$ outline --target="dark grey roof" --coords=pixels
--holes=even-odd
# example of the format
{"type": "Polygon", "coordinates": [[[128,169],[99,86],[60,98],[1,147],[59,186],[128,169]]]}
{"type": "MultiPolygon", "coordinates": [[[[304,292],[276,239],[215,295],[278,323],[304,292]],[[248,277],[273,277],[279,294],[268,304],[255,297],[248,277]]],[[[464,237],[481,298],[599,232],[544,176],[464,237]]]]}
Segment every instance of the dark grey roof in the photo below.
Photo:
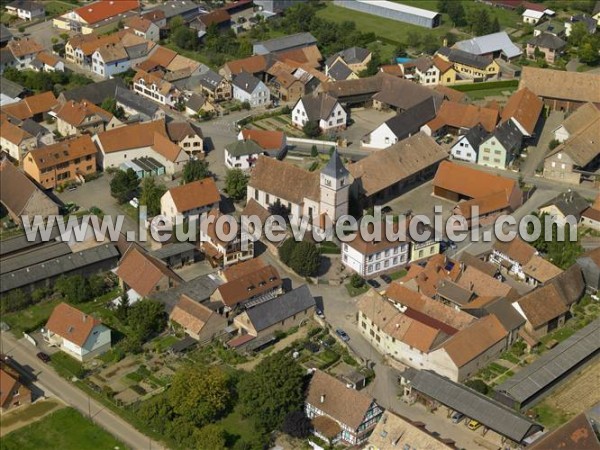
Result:
{"type": "Polygon", "coordinates": [[[577,264],[581,269],[586,285],[593,289],[597,290],[600,289],[600,257],[596,256],[596,259],[593,258],[594,252],[599,255],[600,251],[600,247],[596,249],[588,252],[583,255],[577,259],[577,264]]]}
{"type": "Polygon", "coordinates": [[[201,85],[210,90],[215,90],[224,78],[216,72],[209,70],[199,75],[198,74],[198,79],[201,85]]]}
{"type": "Polygon", "coordinates": [[[117,102],[125,107],[136,111],[151,119],[160,108],[156,103],[146,98],[139,95],[123,86],[117,86],[115,92],[114,96],[117,102]]]}
{"type": "Polygon", "coordinates": [[[191,109],[195,111],[199,111],[206,102],[206,98],[203,95],[195,93],[190,96],[190,97],[187,102],[186,106],[191,109]]]}
{"type": "Polygon", "coordinates": [[[557,35],[564,33],[565,29],[564,22],[557,20],[552,20],[548,21],[545,21],[538,24],[535,28],[537,30],[557,35]]]}
{"type": "Polygon", "coordinates": [[[506,330],[510,332],[518,329],[525,324],[526,321],[524,317],[520,315],[516,309],[512,306],[512,302],[505,298],[501,298],[485,306],[486,311],[496,316],[506,330]]]}
{"type": "Polygon", "coordinates": [[[443,280],[437,287],[437,293],[441,296],[450,301],[459,305],[466,305],[472,299],[475,294],[471,291],[449,280],[443,280]]]}
{"type": "Polygon", "coordinates": [[[62,92],[60,96],[64,96],[65,100],[68,101],[72,100],[78,102],[84,99],[90,101],[96,105],[100,105],[106,98],[111,98],[115,97],[116,88],[119,87],[126,88],[124,81],[118,77],[91,84],[67,91],[62,92]]]}
{"type": "Polygon", "coordinates": [[[484,140],[488,133],[482,126],[479,122],[475,127],[471,128],[464,136],[464,137],[471,145],[474,149],[478,149],[480,144],[484,140]]]}
{"type": "Polygon", "coordinates": [[[170,257],[182,254],[187,252],[194,251],[196,247],[192,244],[188,242],[178,242],[174,243],[168,244],[159,249],[150,252],[149,254],[154,257],[162,260],[170,257]]]}
{"type": "Polygon", "coordinates": [[[248,155],[259,154],[263,154],[264,150],[254,141],[250,139],[246,140],[238,140],[226,146],[226,149],[230,155],[237,157],[248,155]]]}
{"type": "Polygon", "coordinates": [[[523,136],[516,125],[511,121],[506,121],[498,126],[495,130],[493,136],[500,142],[507,152],[511,152],[519,148],[521,144],[523,136]]]}
{"type": "Polygon", "coordinates": [[[574,23],[583,22],[586,26],[588,33],[592,34],[596,32],[595,31],[597,27],[597,21],[591,17],[590,17],[585,14],[580,14],[571,17],[571,22],[574,23]]]}
{"type": "Polygon", "coordinates": [[[71,253],[70,247],[65,242],[49,242],[44,245],[37,247],[25,252],[22,252],[13,256],[3,259],[0,268],[0,274],[5,274],[38,264],[45,261],[51,260],[60,256],[66,255],[71,253]]]}
{"type": "Polygon", "coordinates": [[[321,171],[321,173],[330,177],[335,178],[340,178],[349,176],[349,171],[347,170],[340,157],[339,153],[336,148],[327,164],[321,171]]]}
{"type": "Polygon", "coordinates": [[[119,257],[119,253],[115,246],[111,244],[103,244],[98,246],[78,252],[61,256],[53,260],[44,262],[12,272],[0,275],[0,292],[6,292],[14,289],[21,288],[40,281],[66,274],[79,270],[91,265],[100,263],[109,260],[114,260],[115,265],[119,257]]]}
{"type": "Polygon", "coordinates": [[[303,285],[281,296],[272,299],[247,310],[248,317],[258,333],[259,332],[292,316],[315,306],[315,301],[307,285],[303,285]]]}
{"type": "Polygon", "coordinates": [[[140,44],[127,47],[125,49],[127,55],[131,60],[140,58],[147,55],[148,51],[148,47],[147,43],[140,43],[140,44]]]}
{"type": "MultiPolygon", "coordinates": [[[[30,248],[36,247],[47,244],[37,232],[33,239],[29,240],[25,234],[11,238],[0,240],[0,259],[8,258],[11,254],[25,251],[30,248]]],[[[61,234],[59,228],[54,222],[48,239],[53,240],[61,234]]]]}
{"type": "Polygon", "coordinates": [[[33,136],[38,137],[44,136],[50,134],[50,131],[38,123],[31,119],[27,119],[21,123],[20,126],[21,129],[24,130],[33,136]]]}
{"type": "Polygon", "coordinates": [[[467,65],[473,67],[480,69],[485,69],[492,61],[490,57],[476,55],[459,49],[452,49],[445,47],[443,47],[438,50],[438,53],[447,57],[449,61],[467,65]]]}
{"type": "Polygon", "coordinates": [[[3,43],[9,41],[13,36],[12,34],[4,24],[0,24],[0,42],[3,43]]]}
{"type": "Polygon", "coordinates": [[[196,301],[203,303],[204,306],[214,310],[218,305],[213,309],[211,302],[206,302],[222,282],[218,277],[209,274],[198,277],[181,284],[174,288],[151,295],[151,297],[163,303],[167,312],[170,313],[177,303],[182,295],[186,295],[196,301]]]}
{"type": "Polygon", "coordinates": [[[408,136],[418,132],[422,126],[431,120],[436,116],[436,103],[435,98],[431,97],[416,105],[402,112],[385,122],[390,129],[399,140],[403,139],[408,136]]]}
{"type": "Polygon", "coordinates": [[[579,221],[581,214],[589,205],[588,201],[575,191],[568,190],[568,192],[564,192],[548,202],[539,207],[542,208],[553,205],[566,216],[567,215],[572,215],[579,221]]]}
{"type": "Polygon", "coordinates": [[[534,37],[528,41],[528,44],[533,46],[555,50],[565,47],[567,43],[562,39],[550,33],[542,32],[542,33],[534,37]]]}
{"type": "Polygon", "coordinates": [[[274,53],[298,47],[312,45],[317,43],[316,38],[311,34],[307,32],[304,32],[272,39],[254,44],[256,46],[262,46],[270,52],[274,53]]]}
{"type": "Polygon", "coordinates": [[[13,99],[18,98],[21,94],[25,92],[25,88],[18,84],[3,77],[0,77],[0,92],[5,95],[13,99]]]}
{"type": "Polygon", "coordinates": [[[8,47],[0,49],[0,64],[5,65],[12,64],[16,63],[16,59],[8,47]]]}
{"type": "Polygon", "coordinates": [[[318,121],[322,119],[324,120],[328,118],[338,102],[337,99],[326,93],[319,93],[318,95],[310,94],[305,96],[300,99],[305,109],[308,120],[313,121],[318,121]]]}
{"type": "Polygon", "coordinates": [[[233,78],[232,84],[242,90],[246,92],[251,94],[261,82],[261,80],[246,72],[242,72],[233,78]]]}
{"type": "Polygon", "coordinates": [[[187,16],[184,18],[189,19],[195,17],[200,14],[200,5],[191,0],[184,1],[180,0],[170,0],[161,5],[153,10],[161,10],[165,13],[165,17],[169,19],[176,16],[187,16]]]}
{"type": "Polygon", "coordinates": [[[15,0],[5,6],[16,8],[27,11],[33,11],[41,9],[44,9],[44,5],[42,3],[32,0],[15,0]]]}
{"type": "Polygon", "coordinates": [[[333,80],[337,81],[342,80],[346,80],[353,72],[343,61],[339,61],[334,64],[328,70],[328,74],[333,80]]]}
{"type": "Polygon", "coordinates": [[[494,388],[496,392],[507,396],[522,405],[546,389],[558,379],[563,377],[572,369],[588,358],[597,353],[600,348],[600,341],[598,337],[600,332],[600,318],[596,320],[577,332],[555,347],[545,353],[538,359],[531,364],[523,368],[509,379],[494,388]]]}
{"type": "Polygon", "coordinates": [[[367,49],[359,47],[352,47],[336,53],[331,56],[325,61],[325,65],[330,66],[335,60],[339,56],[348,64],[359,64],[363,62],[368,56],[371,52],[367,49]]]}
{"type": "Polygon", "coordinates": [[[530,435],[541,430],[541,426],[522,415],[492,399],[463,385],[454,382],[429,370],[406,369],[403,373],[403,377],[409,379],[411,387],[418,391],[461,413],[517,443],[521,442],[530,435]]]}

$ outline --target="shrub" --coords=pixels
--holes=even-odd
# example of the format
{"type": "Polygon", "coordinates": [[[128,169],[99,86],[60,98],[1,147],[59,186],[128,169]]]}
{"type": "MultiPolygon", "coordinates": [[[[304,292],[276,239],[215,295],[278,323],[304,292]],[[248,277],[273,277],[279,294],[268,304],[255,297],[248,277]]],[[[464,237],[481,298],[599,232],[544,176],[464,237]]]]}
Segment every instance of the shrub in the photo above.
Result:
{"type": "Polygon", "coordinates": [[[353,274],[350,279],[350,283],[352,287],[356,289],[360,288],[364,285],[365,281],[361,276],[357,274],[353,274]]]}
{"type": "Polygon", "coordinates": [[[470,380],[466,381],[465,385],[473,389],[478,392],[483,393],[481,394],[487,395],[487,394],[489,390],[489,386],[482,380],[478,379],[473,379],[475,380],[470,380]]]}

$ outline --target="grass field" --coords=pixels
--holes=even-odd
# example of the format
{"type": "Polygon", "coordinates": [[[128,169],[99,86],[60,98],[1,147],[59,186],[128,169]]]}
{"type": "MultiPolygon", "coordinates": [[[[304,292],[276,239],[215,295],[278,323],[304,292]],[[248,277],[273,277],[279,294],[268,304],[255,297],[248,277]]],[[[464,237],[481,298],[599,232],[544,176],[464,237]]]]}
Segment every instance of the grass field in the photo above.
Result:
{"type": "Polygon", "coordinates": [[[46,400],[44,401],[38,401],[28,406],[20,408],[13,412],[3,415],[2,420],[2,428],[6,429],[23,422],[23,425],[31,422],[58,408],[62,407],[63,405],[54,400],[46,400]]]}
{"type": "Polygon", "coordinates": [[[74,450],[121,449],[128,448],[114,438],[110,434],[94,424],[72,408],[65,408],[53,413],[36,423],[20,429],[9,434],[2,439],[2,450],[27,450],[50,449],[74,450]]]}
{"type": "Polygon", "coordinates": [[[45,3],[45,8],[46,12],[49,17],[53,17],[61,15],[68,11],[73,9],[75,6],[72,4],[66,3],[59,1],[54,0],[49,2],[45,3]]]}
{"type": "MultiPolygon", "coordinates": [[[[255,431],[255,426],[251,419],[243,418],[237,406],[231,413],[218,422],[228,434],[236,440],[252,441],[255,431]]],[[[232,442],[227,444],[233,444],[232,442]]]]}

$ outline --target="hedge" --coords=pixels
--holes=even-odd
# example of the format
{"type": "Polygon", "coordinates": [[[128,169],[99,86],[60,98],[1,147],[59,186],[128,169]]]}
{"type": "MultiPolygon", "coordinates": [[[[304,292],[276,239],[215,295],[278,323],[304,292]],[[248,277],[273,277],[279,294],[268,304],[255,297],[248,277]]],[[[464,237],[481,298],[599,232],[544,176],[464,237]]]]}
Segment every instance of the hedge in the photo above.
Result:
{"type": "Polygon", "coordinates": [[[473,91],[493,89],[518,87],[519,81],[517,80],[505,80],[503,81],[489,82],[475,83],[459,85],[449,86],[451,88],[461,92],[469,92],[473,91]]]}

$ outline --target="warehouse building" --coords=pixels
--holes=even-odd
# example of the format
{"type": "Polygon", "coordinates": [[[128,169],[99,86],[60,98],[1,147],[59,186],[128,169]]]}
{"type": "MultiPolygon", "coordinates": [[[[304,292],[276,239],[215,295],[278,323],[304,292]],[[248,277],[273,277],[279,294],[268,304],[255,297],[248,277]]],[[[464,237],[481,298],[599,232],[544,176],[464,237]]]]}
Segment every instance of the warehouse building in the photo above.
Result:
{"type": "Polygon", "coordinates": [[[415,25],[430,28],[435,28],[441,24],[441,15],[437,12],[427,10],[393,2],[384,0],[334,0],[335,5],[360,12],[415,25]]]}

